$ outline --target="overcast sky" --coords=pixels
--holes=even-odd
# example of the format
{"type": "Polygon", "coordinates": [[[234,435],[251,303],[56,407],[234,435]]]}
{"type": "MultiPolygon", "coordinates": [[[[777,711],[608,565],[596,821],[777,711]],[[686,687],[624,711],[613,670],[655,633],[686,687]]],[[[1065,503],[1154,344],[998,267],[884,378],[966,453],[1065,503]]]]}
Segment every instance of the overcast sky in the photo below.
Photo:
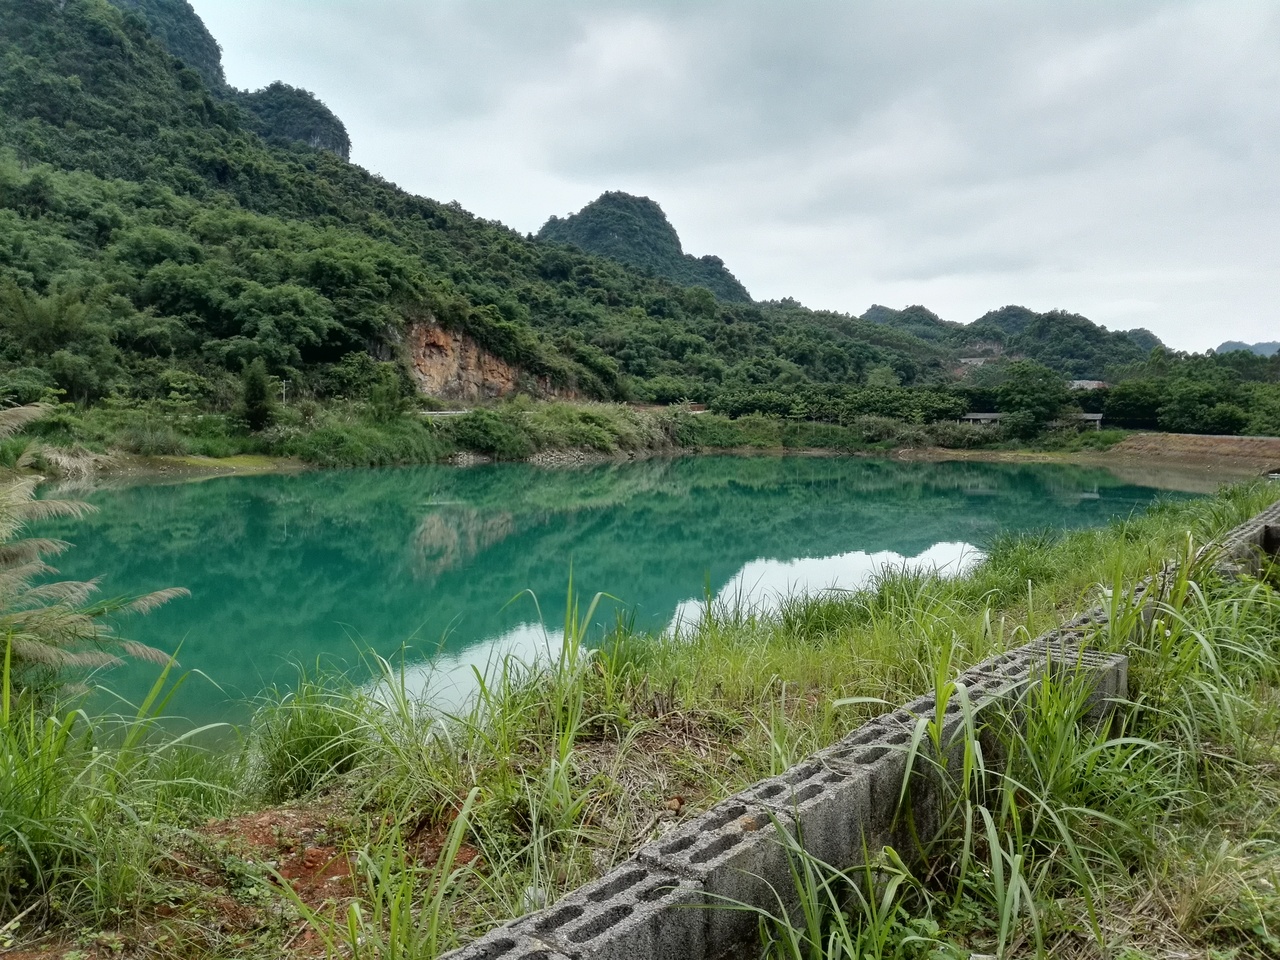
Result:
{"type": "Polygon", "coordinates": [[[933,2],[604,0],[192,0],[223,49],[228,81],[253,89],[278,79],[312,90],[342,117],[353,139],[353,160],[405,188],[529,232],[615,188],[659,201],[691,254],[718,254],[758,300],[793,296],[807,305],[859,314],[873,303],[928,306],[946,319],[966,322],[1007,303],[1077,311],[1111,328],[1148,327],[1177,349],[1204,350],[1226,339],[1280,340],[1280,5],[1268,2],[933,2]]]}

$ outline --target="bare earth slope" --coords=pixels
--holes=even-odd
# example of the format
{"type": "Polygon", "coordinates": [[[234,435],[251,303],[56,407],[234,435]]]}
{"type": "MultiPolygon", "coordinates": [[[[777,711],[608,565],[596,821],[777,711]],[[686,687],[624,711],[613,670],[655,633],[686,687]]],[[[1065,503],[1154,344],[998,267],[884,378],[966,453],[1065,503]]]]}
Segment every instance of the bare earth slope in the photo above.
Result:
{"type": "Polygon", "coordinates": [[[1280,437],[1209,436],[1203,435],[1144,433],[1129,437],[1109,450],[1108,458],[1113,456],[1128,459],[1177,461],[1181,465],[1223,468],[1245,472],[1280,471],[1280,437]]]}

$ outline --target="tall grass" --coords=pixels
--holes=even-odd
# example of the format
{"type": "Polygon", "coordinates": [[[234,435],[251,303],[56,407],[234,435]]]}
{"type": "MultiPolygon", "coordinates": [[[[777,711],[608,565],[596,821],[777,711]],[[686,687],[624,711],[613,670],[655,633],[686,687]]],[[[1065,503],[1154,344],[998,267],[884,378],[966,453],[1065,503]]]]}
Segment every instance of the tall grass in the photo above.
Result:
{"type": "Polygon", "coordinates": [[[23,916],[36,925],[70,917],[99,923],[135,915],[157,886],[156,867],[166,857],[165,833],[177,826],[225,811],[235,799],[236,766],[221,759],[215,762],[196,742],[208,727],[177,736],[166,733],[158,718],[177,685],[166,668],[134,716],[99,719],[74,708],[50,713],[30,690],[16,688],[12,681],[12,643],[5,642],[0,680],[0,918],[10,925],[23,916]]]}
{"type": "MultiPolygon", "coordinates": [[[[1102,530],[1003,539],[990,546],[988,560],[960,577],[885,570],[862,592],[790,599],[776,612],[709,607],[702,619],[660,636],[643,636],[621,621],[606,632],[593,625],[597,608],[569,591],[563,623],[547,632],[547,653],[534,662],[505,656],[477,673],[475,697],[447,713],[415,699],[400,665],[371,656],[371,683],[360,688],[307,674],[295,689],[264,702],[242,746],[214,763],[186,743],[168,743],[150,720],[109,721],[6,707],[5,732],[25,770],[0,772],[0,784],[30,805],[37,795],[53,803],[24,814],[31,855],[0,852],[12,896],[0,906],[0,925],[40,903],[22,922],[96,923],[117,909],[122,923],[143,922],[165,883],[163,837],[195,819],[269,803],[320,806],[343,820],[344,853],[355,865],[355,895],[327,906],[291,904],[332,953],[423,958],[557,898],[625,858],[665,820],[699,809],[835,740],[874,713],[930,689],[966,703],[953,678],[965,667],[1030,638],[1101,597],[1123,612],[1095,641],[1132,656],[1133,697],[1113,729],[1079,725],[1082,693],[1066,682],[1047,682],[1020,708],[1033,721],[1020,727],[973,717],[949,816],[951,847],[924,847],[923,871],[907,850],[868,859],[867,870],[841,875],[796,853],[805,914],[776,917],[778,956],[946,956],[969,950],[1014,956],[1073,927],[1099,943],[1116,939],[1105,920],[1142,884],[1184,874],[1172,855],[1194,823],[1203,877],[1179,892],[1186,918],[1202,917],[1261,862],[1232,829],[1202,830],[1232,784],[1280,798],[1280,789],[1257,763],[1276,725],[1269,707],[1278,613],[1270,586],[1217,583],[1197,545],[1262,508],[1274,488],[1236,487],[1209,501],[1166,503],[1102,530]],[[1125,592],[1176,553],[1183,561],[1158,596],[1130,614],[1125,592]],[[429,864],[410,854],[423,836],[437,837],[441,855],[429,864]],[[19,787],[43,768],[55,789],[33,792],[19,787]],[[1212,860],[1214,836],[1228,852],[1212,860]]],[[[944,755],[936,716],[918,730],[914,746],[927,756],[944,755]]],[[[260,879],[253,902],[280,904],[291,895],[278,883],[260,879]]],[[[1231,815],[1256,828],[1266,806],[1236,801],[1231,815]]],[[[1234,943],[1258,939],[1243,928],[1222,933],[1234,943]]]]}
{"type": "MultiPolygon", "coordinates": [[[[1280,595],[1265,582],[1223,583],[1212,564],[1214,557],[1187,540],[1175,566],[1152,567],[1156,594],[1135,607],[1128,595],[1094,642],[1129,655],[1131,692],[1105,724],[1089,720],[1090,689],[1083,672],[1045,673],[1018,703],[981,717],[964,701],[963,761],[948,772],[954,791],[948,828],[919,865],[908,869],[893,850],[870,851],[866,868],[842,872],[791,849],[800,910],[768,912],[774,958],[962,956],[1130,955],[1188,945],[1214,956],[1273,957],[1280,948],[1280,891],[1275,884],[1280,845],[1272,820],[1280,792],[1275,746],[1280,713],[1280,595]],[[989,766],[993,739],[1004,764],[989,766]],[[1069,946],[1083,936],[1086,951],[1069,946]]],[[[936,734],[943,704],[958,692],[941,670],[935,684],[939,719],[923,718],[912,748],[936,734]]]]}

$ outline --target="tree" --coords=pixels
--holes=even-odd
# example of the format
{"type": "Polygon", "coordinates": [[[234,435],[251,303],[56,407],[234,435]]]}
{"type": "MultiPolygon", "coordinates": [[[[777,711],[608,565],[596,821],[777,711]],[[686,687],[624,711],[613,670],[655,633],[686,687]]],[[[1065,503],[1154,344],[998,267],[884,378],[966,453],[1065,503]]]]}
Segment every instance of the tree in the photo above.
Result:
{"type": "Polygon", "coordinates": [[[885,363],[871,367],[867,372],[866,386],[870,388],[885,387],[897,387],[901,384],[901,380],[894,368],[885,363]]]}
{"type": "Polygon", "coordinates": [[[1029,436],[1042,430],[1056,417],[1068,400],[1068,391],[1063,378],[1042,364],[1027,359],[1011,362],[1006,369],[1007,377],[997,393],[1000,412],[1009,415],[1009,428],[1019,436],[1029,436]]]}
{"type": "Polygon", "coordinates": [[[395,363],[381,363],[369,392],[370,403],[374,419],[387,424],[398,418],[408,408],[408,401],[405,395],[404,384],[400,371],[395,363]]]}
{"type": "Polygon", "coordinates": [[[273,422],[275,414],[275,407],[271,393],[271,387],[264,361],[260,356],[245,366],[242,376],[242,399],[238,413],[250,430],[256,432],[263,430],[273,422]]]}
{"type": "Polygon", "coordinates": [[[1141,429],[1155,429],[1158,425],[1159,412],[1166,399],[1165,383],[1149,377],[1123,381],[1109,390],[1103,411],[1107,420],[1115,422],[1119,426],[1141,429]]]}

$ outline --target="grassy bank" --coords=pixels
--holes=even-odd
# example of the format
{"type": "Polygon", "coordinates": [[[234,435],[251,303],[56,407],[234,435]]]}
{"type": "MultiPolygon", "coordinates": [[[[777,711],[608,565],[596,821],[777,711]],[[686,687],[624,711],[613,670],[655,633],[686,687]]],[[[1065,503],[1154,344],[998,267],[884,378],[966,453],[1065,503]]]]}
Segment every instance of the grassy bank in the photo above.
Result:
{"type": "MultiPolygon", "coordinates": [[[[1252,514],[1275,497],[1275,488],[1256,483],[1207,500],[1164,504],[1105,529],[1004,539],[970,574],[956,579],[888,571],[862,593],[790,600],[775,614],[716,608],[675,636],[638,636],[622,623],[605,637],[592,632],[590,605],[571,596],[564,619],[549,627],[549,663],[495,663],[476,701],[461,715],[443,717],[410,698],[394,665],[372,660],[375,687],[305,676],[293,691],[261,700],[256,720],[227,747],[227,730],[173,735],[161,691],[137,718],[94,719],[17,687],[6,667],[0,721],[0,941],[103,956],[270,956],[296,950],[374,957],[430,957],[500,921],[549,902],[618,862],[659,829],[832,741],[887,704],[939,689],[963,667],[1034,636],[1101,595],[1130,583],[1252,514]]],[[[1031,955],[1042,941],[1064,956],[1146,950],[1155,935],[1178,938],[1203,956],[1265,956],[1280,915],[1274,874],[1278,844],[1270,818],[1280,787],[1275,757],[1280,604],[1270,585],[1220,583],[1204,564],[1187,563],[1188,574],[1152,622],[1122,617],[1097,642],[1133,655],[1134,700],[1115,730],[1093,737],[1062,725],[1063,710],[1048,700],[1026,738],[1011,743],[1012,771],[997,790],[956,798],[956,849],[935,851],[925,869],[902,874],[885,903],[851,914],[821,902],[846,903],[843,881],[808,863],[814,916],[776,925],[778,957],[1031,955]]]]}
{"type": "MultiPolygon", "coordinates": [[[[252,432],[234,415],[196,411],[187,404],[155,401],[83,407],[64,404],[0,447],[0,464],[12,464],[31,443],[39,442],[50,448],[151,457],[230,458],[248,456],[286,458],[321,467],[389,466],[443,462],[463,453],[501,460],[523,460],[548,452],[571,451],[588,455],[621,456],[676,450],[813,449],[847,453],[877,453],[905,447],[968,449],[1026,447],[1028,442],[1007,437],[998,429],[942,421],[924,426],[878,416],[860,416],[843,425],[754,414],[733,419],[714,413],[695,413],[679,407],[648,411],[619,404],[532,401],[521,398],[455,415],[433,416],[432,412],[360,402],[335,401],[324,404],[306,401],[273,408],[271,424],[252,432]]],[[[1122,431],[1078,432],[1073,429],[1044,435],[1034,446],[1063,451],[1104,449],[1124,437],[1122,431]]]]}

